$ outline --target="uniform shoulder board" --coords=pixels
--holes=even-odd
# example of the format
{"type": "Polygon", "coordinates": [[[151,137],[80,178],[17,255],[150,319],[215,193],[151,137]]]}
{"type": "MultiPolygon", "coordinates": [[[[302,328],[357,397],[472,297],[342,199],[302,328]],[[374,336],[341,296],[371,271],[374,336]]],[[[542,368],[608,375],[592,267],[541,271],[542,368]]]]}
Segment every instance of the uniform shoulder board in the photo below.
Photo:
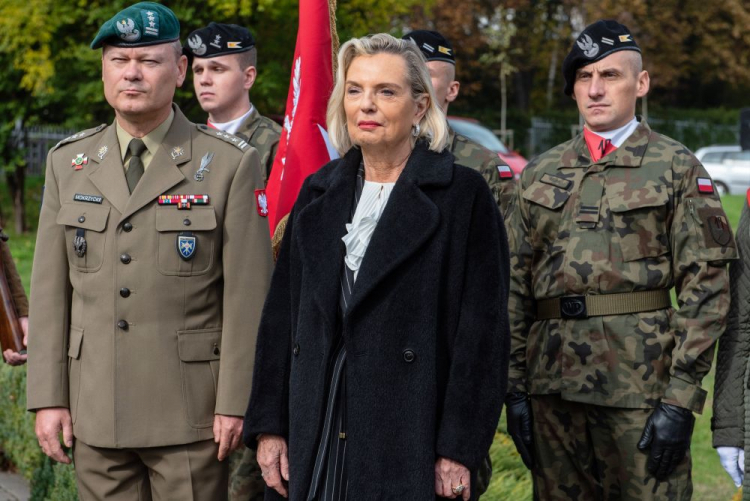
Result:
{"type": "Polygon", "coordinates": [[[107,127],[107,124],[102,124],[96,127],[88,129],[74,134],[58,142],[50,151],[52,151],[66,144],[74,142],[93,135],[100,132],[107,127]]]}
{"type": "Polygon", "coordinates": [[[210,136],[218,138],[236,147],[244,152],[250,145],[243,139],[217,129],[211,128],[203,124],[195,124],[198,130],[210,136]]]}

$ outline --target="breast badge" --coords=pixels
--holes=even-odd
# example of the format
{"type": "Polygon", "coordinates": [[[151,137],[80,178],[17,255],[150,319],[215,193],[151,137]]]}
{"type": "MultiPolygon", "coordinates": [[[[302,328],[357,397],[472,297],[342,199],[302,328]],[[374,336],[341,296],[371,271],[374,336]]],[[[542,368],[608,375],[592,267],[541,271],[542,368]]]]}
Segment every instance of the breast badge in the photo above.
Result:
{"type": "Polygon", "coordinates": [[[72,159],[72,167],[77,171],[82,169],[85,164],[86,166],[88,162],[88,158],[84,155],[86,154],[80,153],[82,154],[77,154],[77,156],[76,157],[72,159]]]}
{"type": "Polygon", "coordinates": [[[202,157],[200,167],[196,172],[194,176],[195,181],[202,182],[204,178],[204,174],[210,172],[207,167],[211,162],[214,156],[214,152],[208,152],[202,157]]]}
{"type": "Polygon", "coordinates": [[[177,238],[177,249],[180,256],[183,260],[188,261],[194,257],[197,246],[197,239],[192,232],[181,232],[177,238]]]}

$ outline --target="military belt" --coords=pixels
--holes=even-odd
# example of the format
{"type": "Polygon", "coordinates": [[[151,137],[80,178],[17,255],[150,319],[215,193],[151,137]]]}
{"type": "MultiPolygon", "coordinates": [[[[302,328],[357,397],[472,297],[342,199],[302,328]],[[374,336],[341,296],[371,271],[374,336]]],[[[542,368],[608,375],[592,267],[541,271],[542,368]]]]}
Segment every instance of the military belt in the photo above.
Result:
{"type": "Polygon", "coordinates": [[[669,291],[665,289],[656,290],[613,294],[569,296],[541,300],[537,300],[537,320],[560,319],[581,319],[595,316],[616,315],[644,312],[667,308],[672,305],[669,291]]]}

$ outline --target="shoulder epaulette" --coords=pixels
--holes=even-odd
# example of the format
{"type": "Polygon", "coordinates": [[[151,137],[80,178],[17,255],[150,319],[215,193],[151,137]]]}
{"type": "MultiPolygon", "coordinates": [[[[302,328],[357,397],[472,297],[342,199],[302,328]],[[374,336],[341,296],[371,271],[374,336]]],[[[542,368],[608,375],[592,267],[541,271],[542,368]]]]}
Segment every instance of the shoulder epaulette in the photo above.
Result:
{"type": "Polygon", "coordinates": [[[54,150],[63,145],[74,142],[93,135],[101,131],[107,127],[107,124],[101,124],[99,126],[79,132],[59,141],[50,151],[54,150]]]}
{"type": "Polygon", "coordinates": [[[227,133],[217,129],[211,128],[206,125],[202,124],[196,124],[197,129],[206,134],[210,136],[218,138],[236,147],[242,151],[245,151],[249,146],[249,144],[241,138],[227,133]]]}

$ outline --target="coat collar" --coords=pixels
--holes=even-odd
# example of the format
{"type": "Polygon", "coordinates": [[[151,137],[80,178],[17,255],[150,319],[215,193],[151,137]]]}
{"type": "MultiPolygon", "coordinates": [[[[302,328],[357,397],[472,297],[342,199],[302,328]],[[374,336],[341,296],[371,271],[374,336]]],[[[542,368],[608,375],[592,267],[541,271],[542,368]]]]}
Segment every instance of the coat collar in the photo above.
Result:
{"type": "MultiPolygon", "coordinates": [[[[453,180],[453,156],[448,152],[436,153],[428,150],[425,144],[420,142],[416,146],[396,184],[370,242],[360,270],[347,313],[351,315],[369,294],[404,262],[418,251],[436,230],[440,220],[438,208],[424,192],[427,187],[447,187],[453,180]]],[[[309,179],[311,189],[322,193],[302,209],[297,217],[295,232],[303,262],[313,275],[318,288],[315,299],[330,324],[335,325],[336,306],[340,291],[340,277],[345,249],[341,239],[346,232],[345,225],[349,220],[357,171],[362,158],[360,149],[352,148],[342,159],[320,170],[309,179]]]]}
{"type": "Polygon", "coordinates": [[[638,117],[640,122],[638,126],[628,139],[616,150],[595,163],[591,161],[589,152],[582,134],[580,134],[573,139],[570,147],[563,155],[558,169],[563,168],[588,167],[592,165],[598,165],[602,169],[609,166],[626,167],[640,167],[650,139],[652,131],[645,121],[638,117]]]}

